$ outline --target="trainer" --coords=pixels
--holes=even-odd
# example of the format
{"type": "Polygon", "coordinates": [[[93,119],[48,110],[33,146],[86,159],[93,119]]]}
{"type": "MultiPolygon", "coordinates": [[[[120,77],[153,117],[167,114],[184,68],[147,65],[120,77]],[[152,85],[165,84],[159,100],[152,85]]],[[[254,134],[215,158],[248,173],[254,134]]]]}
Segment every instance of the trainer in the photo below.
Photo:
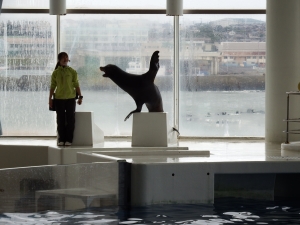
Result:
{"type": "Polygon", "coordinates": [[[52,108],[53,106],[53,102],[52,97],[55,98],[55,107],[57,118],[57,134],[58,132],[57,145],[60,146],[71,146],[73,141],[73,136],[75,125],[76,96],[79,95],[77,103],[81,106],[83,98],[79,85],[77,73],[74,69],[68,66],[69,58],[67,52],[62,52],[58,54],[58,61],[54,71],[51,77],[51,82],[49,100],[49,107],[52,108]]]}

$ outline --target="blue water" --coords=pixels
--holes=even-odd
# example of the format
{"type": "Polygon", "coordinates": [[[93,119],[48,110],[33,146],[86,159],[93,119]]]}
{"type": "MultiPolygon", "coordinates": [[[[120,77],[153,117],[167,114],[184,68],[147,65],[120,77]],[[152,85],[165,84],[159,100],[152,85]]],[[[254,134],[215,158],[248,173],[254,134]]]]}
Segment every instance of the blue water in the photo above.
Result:
{"type": "Polygon", "coordinates": [[[39,213],[28,213],[24,214],[18,213],[0,214],[0,224],[51,224],[55,225],[62,224],[148,224],[206,224],[214,225],[229,224],[287,224],[291,225],[296,224],[300,224],[300,203],[297,201],[288,201],[274,202],[230,199],[224,199],[221,201],[216,201],[214,205],[197,205],[193,204],[175,205],[159,205],[143,207],[134,207],[130,210],[126,211],[122,211],[115,208],[100,209],[92,208],[82,211],[63,211],[50,211],[39,213]]]}

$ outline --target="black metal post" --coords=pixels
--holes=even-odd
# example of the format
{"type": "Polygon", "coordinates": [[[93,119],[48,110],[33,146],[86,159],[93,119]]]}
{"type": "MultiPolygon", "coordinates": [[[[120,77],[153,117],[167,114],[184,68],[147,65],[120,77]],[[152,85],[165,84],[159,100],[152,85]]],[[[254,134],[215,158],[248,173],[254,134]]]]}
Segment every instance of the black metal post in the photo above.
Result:
{"type": "Polygon", "coordinates": [[[287,94],[287,112],[286,127],[286,142],[284,143],[288,144],[289,142],[289,94],[287,94]]]}
{"type": "Polygon", "coordinates": [[[119,196],[119,200],[118,202],[119,210],[126,210],[130,208],[131,198],[131,163],[127,163],[126,160],[120,160],[118,161],[119,171],[119,196]]]}
{"type": "Polygon", "coordinates": [[[1,13],[1,12],[3,0],[0,0],[0,15],[1,13]]]}

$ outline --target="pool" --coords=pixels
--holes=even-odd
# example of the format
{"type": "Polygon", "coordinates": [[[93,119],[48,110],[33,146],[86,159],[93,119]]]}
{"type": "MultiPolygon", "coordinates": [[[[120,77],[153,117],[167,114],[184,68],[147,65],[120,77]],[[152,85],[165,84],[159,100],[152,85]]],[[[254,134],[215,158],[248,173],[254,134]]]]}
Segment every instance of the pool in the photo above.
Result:
{"type": "Polygon", "coordinates": [[[134,207],[126,211],[121,211],[116,208],[89,208],[83,211],[49,211],[38,213],[12,213],[0,215],[0,224],[51,224],[55,225],[62,224],[141,224],[207,224],[215,225],[228,224],[290,224],[300,224],[300,204],[297,200],[289,201],[264,201],[244,200],[233,198],[217,199],[213,205],[203,204],[158,205],[139,207],[134,207]]]}

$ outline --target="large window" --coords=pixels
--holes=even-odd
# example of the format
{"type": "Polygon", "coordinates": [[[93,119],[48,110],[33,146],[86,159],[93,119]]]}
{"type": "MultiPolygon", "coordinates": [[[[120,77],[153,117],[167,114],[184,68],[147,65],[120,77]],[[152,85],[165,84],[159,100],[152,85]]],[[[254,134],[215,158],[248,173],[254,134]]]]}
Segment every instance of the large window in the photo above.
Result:
{"type": "MultiPolygon", "coordinates": [[[[124,123],[124,120],[127,114],[136,108],[134,100],[109,79],[102,77],[103,73],[99,71],[99,66],[104,66],[108,64],[115,64],[125,71],[135,74],[141,74],[146,72],[149,68],[150,57],[154,51],[160,50],[160,69],[155,79],[155,83],[159,88],[162,95],[164,106],[164,111],[169,113],[169,123],[172,124],[173,68],[172,70],[173,42],[173,29],[172,18],[164,15],[69,15],[61,19],[61,50],[68,52],[71,60],[70,65],[77,70],[84,97],[83,105],[77,107],[77,111],[93,111],[95,121],[100,128],[104,130],[105,135],[131,135],[132,117],[124,123]]],[[[148,111],[144,104],[143,111],[148,111]]]]}
{"type": "Polygon", "coordinates": [[[2,14],[0,18],[0,97],[1,101],[0,108],[0,121],[2,125],[3,135],[55,135],[55,117],[53,112],[49,112],[48,107],[49,85],[50,75],[55,67],[55,39],[56,33],[55,22],[55,18],[43,15],[13,14],[2,14]]]}
{"type": "MultiPolygon", "coordinates": [[[[84,97],[83,106],[77,106],[77,111],[93,111],[96,124],[103,130],[105,135],[131,135],[132,117],[124,123],[125,116],[137,107],[132,98],[109,79],[103,77],[98,67],[110,64],[115,64],[127,72],[141,74],[147,71],[152,53],[156,50],[160,50],[160,69],[155,81],[161,92],[165,111],[169,113],[169,124],[173,125],[174,96],[173,90],[174,72],[173,46],[174,36],[173,18],[162,14],[147,14],[129,15],[127,9],[166,9],[166,0],[139,1],[135,0],[122,1],[116,0],[67,0],[67,9],[76,9],[72,13],[80,13],[80,9],[120,9],[122,14],[70,14],[60,17],[60,28],[56,27],[56,17],[45,14],[7,14],[4,9],[48,9],[50,0],[11,0],[3,2],[3,12],[0,18],[0,122],[2,126],[3,135],[56,135],[55,113],[48,111],[48,99],[50,78],[56,62],[56,31],[60,30],[60,51],[66,51],[71,58],[70,66],[77,70],[84,97]]],[[[186,14],[179,18],[180,25],[179,114],[180,133],[184,136],[229,137],[264,136],[264,119],[265,95],[264,91],[266,54],[266,15],[242,15],[238,10],[256,10],[266,8],[266,0],[210,0],[184,0],[184,8],[194,10],[237,10],[237,14],[217,14],[186,14]]],[[[146,105],[142,111],[147,111],[146,105]]]]}
{"type": "Polygon", "coordinates": [[[265,15],[186,15],[181,18],[180,55],[180,124],[181,134],[189,136],[219,136],[223,137],[242,136],[264,136],[265,98],[264,88],[266,48],[266,32],[265,15]]]}

